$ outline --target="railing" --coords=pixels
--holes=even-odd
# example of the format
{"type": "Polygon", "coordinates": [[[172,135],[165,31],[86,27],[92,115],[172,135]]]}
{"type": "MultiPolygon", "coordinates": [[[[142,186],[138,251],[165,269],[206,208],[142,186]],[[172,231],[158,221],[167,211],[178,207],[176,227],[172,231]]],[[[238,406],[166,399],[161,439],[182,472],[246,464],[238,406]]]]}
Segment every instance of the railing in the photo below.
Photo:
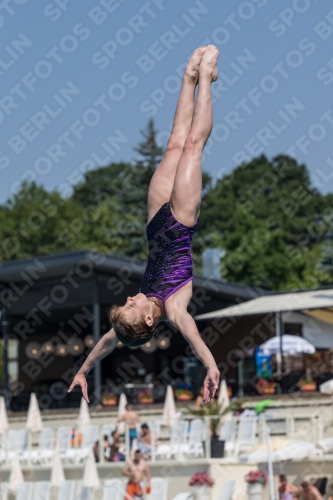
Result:
{"type": "MultiPolygon", "coordinates": [[[[291,411],[286,415],[270,416],[264,413],[258,416],[246,417],[242,419],[238,416],[228,416],[230,428],[230,433],[226,438],[225,448],[235,456],[241,453],[242,445],[246,445],[248,449],[252,448],[261,443],[265,442],[266,430],[269,426],[272,438],[274,435],[285,436],[288,440],[298,439],[314,443],[323,439],[324,429],[322,414],[315,411],[307,413],[291,411]],[[244,429],[244,422],[248,423],[248,427],[244,429]]],[[[212,458],[211,447],[211,434],[212,421],[221,418],[218,416],[205,416],[200,427],[197,419],[197,435],[193,430],[193,420],[188,419],[189,431],[184,420],[177,423],[173,429],[163,426],[160,435],[155,436],[156,421],[147,421],[147,425],[151,428],[151,442],[149,460],[155,462],[162,460],[207,460],[212,458]]],[[[13,446],[8,442],[8,434],[3,436],[0,442],[0,463],[9,467],[9,453],[13,450],[13,446]]],[[[28,466],[32,465],[32,454],[37,448],[32,446],[32,435],[28,433],[28,444],[24,450],[20,452],[19,456],[28,466]]],[[[99,428],[98,440],[99,444],[99,463],[103,464],[106,462],[103,444],[103,439],[106,432],[102,425],[99,428]]],[[[126,459],[131,455],[129,429],[126,425],[126,430],[122,442],[122,447],[126,459]]],[[[77,463],[83,459],[76,439],[74,450],[68,454],[72,457],[67,460],[77,463]]],[[[221,425],[226,421],[221,420],[216,430],[219,437],[221,425]]]]}
{"type": "Polygon", "coordinates": [[[297,412],[293,411],[284,416],[280,415],[270,417],[272,416],[262,414],[259,419],[261,432],[260,435],[263,442],[262,436],[264,435],[266,426],[268,425],[271,431],[271,435],[283,435],[290,439],[300,439],[304,438],[305,441],[309,441],[313,443],[323,439],[324,430],[324,426],[322,413],[314,412],[307,414],[303,412],[297,412]]]}

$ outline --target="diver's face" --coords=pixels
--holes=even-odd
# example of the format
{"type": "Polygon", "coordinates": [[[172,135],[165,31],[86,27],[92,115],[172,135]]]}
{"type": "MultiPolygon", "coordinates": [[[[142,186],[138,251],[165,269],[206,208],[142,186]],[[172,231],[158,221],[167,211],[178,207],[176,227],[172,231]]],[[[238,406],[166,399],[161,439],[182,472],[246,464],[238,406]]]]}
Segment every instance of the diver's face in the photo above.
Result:
{"type": "Polygon", "coordinates": [[[124,305],[121,309],[124,316],[128,322],[134,322],[139,317],[146,317],[152,314],[152,303],[148,299],[143,293],[139,293],[136,295],[131,297],[129,296],[126,301],[124,305]]]}

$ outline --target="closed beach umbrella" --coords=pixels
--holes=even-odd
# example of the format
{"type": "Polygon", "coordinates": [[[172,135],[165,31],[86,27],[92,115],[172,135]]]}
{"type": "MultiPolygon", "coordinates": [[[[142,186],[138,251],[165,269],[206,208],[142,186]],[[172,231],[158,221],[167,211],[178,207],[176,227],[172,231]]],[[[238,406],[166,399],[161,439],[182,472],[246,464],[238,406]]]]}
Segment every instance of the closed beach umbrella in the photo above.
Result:
{"type": "MultiPolygon", "coordinates": [[[[122,416],[126,411],[127,401],[126,395],[123,393],[122,392],[119,399],[118,408],[118,417],[122,416]]],[[[117,430],[120,435],[126,434],[125,433],[125,422],[119,422],[117,426],[117,430]]]]}
{"type": "Polygon", "coordinates": [[[0,397],[0,435],[1,435],[5,434],[9,427],[8,422],[6,407],[4,398],[2,397],[0,397]]]}
{"type": "Polygon", "coordinates": [[[220,412],[223,413],[223,412],[226,408],[230,406],[230,401],[228,393],[227,385],[225,379],[223,379],[220,384],[218,400],[218,403],[221,408],[220,407],[220,412]]]}
{"type": "MultiPolygon", "coordinates": [[[[309,342],[301,337],[292,335],[284,334],[282,337],[282,352],[291,354],[296,353],[307,353],[311,354],[315,352],[315,347],[309,342]]],[[[276,336],[263,343],[260,347],[260,350],[266,355],[271,355],[280,352],[280,337],[276,336]]]]}
{"type": "Polygon", "coordinates": [[[88,456],[85,466],[83,478],[83,486],[86,488],[97,488],[100,486],[100,482],[96,465],[96,462],[94,457],[93,450],[91,449],[88,456]]]}
{"type": "Polygon", "coordinates": [[[54,451],[53,458],[51,474],[51,485],[59,487],[62,482],[65,481],[65,477],[63,468],[59,452],[56,448],[54,451]]]}
{"type": "Polygon", "coordinates": [[[9,479],[8,484],[8,489],[10,492],[15,494],[17,491],[19,486],[24,480],[20,463],[19,459],[17,454],[15,454],[14,458],[11,464],[11,470],[9,479]]]}
{"type": "Polygon", "coordinates": [[[177,415],[175,401],[173,391],[171,385],[168,385],[167,388],[162,417],[162,421],[165,425],[170,426],[175,419],[176,421],[177,415]]]}
{"type": "Polygon", "coordinates": [[[32,433],[36,433],[41,431],[43,427],[43,425],[39,407],[36,395],[35,393],[31,393],[28,411],[26,424],[26,428],[29,429],[32,433]]]}
{"type": "Polygon", "coordinates": [[[85,426],[90,425],[90,416],[89,411],[88,404],[84,398],[82,396],[81,401],[79,413],[77,424],[77,430],[79,434],[82,434],[83,430],[85,426]]]}

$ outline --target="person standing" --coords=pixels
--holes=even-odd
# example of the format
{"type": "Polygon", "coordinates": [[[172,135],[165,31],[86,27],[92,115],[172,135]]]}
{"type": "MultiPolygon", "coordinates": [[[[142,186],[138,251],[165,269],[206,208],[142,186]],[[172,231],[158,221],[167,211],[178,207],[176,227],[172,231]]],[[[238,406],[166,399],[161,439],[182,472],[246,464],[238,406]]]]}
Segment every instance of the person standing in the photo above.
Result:
{"type": "Polygon", "coordinates": [[[128,460],[125,466],[122,471],[122,474],[128,478],[128,482],[126,488],[126,493],[125,500],[142,500],[144,494],[143,479],[146,478],[147,486],[146,493],[150,493],[150,486],[151,476],[149,468],[146,461],[142,457],[140,450],[136,450],[135,455],[133,460],[128,460]]]}
{"type": "Polygon", "coordinates": [[[296,497],[301,499],[304,500],[323,500],[323,498],[318,489],[314,486],[309,485],[308,481],[303,481],[301,484],[297,494],[296,493],[296,497]]]}
{"type": "Polygon", "coordinates": [[[278,488],[279,496],[280,500],[293,500],[294,498],[294,494],[296,494],[298,490],[298,488],[293,485],[289,483],[288,484],[287,477],[284,475],[280,475],[279,478],[280,483],[279,484],[278,488]]]}
{"type": "MultiPolygon", "coordinates": [[[[138,443],[138,448],[140,449],[142,456],[145,460],[150,460],[151,456],[152,438],[152,434],[147,424],[146,425],[145,423],[141,425],[141,430],[138,443]]],[[[154,446],[156,446],[156,440],[154,440],[154,446]]]]}
{"type": "Polygon", "coordinates": [[[110,448],[110,454],[109,461],[113,462],[124,461],[125,461],[125,456],[121,453],[120,452],[121,442],[120,437],[117,431],[116,430],[112,432],[112,442],[110,448]]]}
{"type": "Polygon", "coordinates": [[[130,449],[132,448],[132,444],[133,440],[137,438],[137,429],[136,424],[140,422],[140,418],[138,414],[135,412],[130,404],[128,404],[127,406],[126,404],[126,409],[125,413],[124,413],[118,417],[117,422],[125,422],[127,425],[128,430],[129,428],[129,435],[130,441],[129,445],[130,449]]]}

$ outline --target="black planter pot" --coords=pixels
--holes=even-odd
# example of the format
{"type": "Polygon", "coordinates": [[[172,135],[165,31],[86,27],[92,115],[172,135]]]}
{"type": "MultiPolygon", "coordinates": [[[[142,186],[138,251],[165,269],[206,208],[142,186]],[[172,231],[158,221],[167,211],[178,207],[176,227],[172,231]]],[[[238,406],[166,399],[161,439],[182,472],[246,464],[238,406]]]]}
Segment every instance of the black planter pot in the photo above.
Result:
{"type": "Polygon", "coordinates": [[[224,454],[224,441],[221,441],[217,439],[211,439],[211,458],[223,458],[224,454]]]}

